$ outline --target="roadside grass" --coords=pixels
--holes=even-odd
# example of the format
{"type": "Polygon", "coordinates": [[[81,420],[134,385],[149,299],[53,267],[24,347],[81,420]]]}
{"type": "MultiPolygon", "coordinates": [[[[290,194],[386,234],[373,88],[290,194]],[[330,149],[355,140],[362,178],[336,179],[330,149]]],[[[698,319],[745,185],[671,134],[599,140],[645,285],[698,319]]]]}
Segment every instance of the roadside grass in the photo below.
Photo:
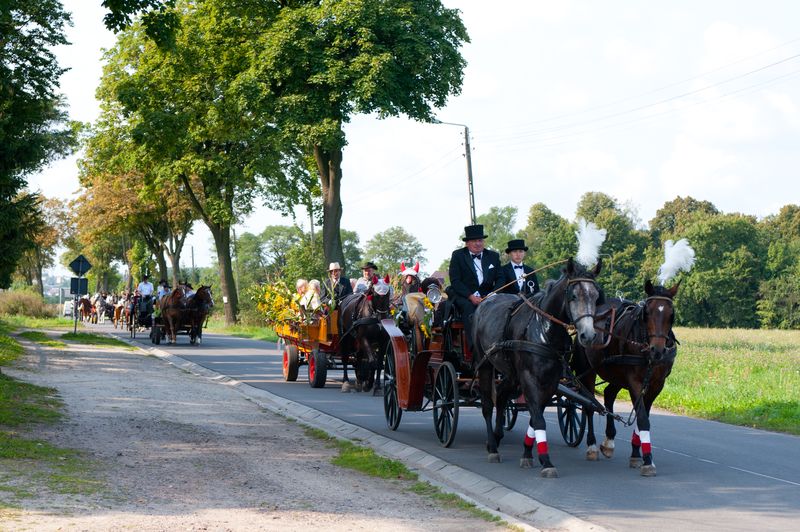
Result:
{"type": "Polygon", "coordinates": [[[47,336],[47,334],[41,331],[24,331],[20,333],[19,332],[19,336],[35,342],[42,345],[50,347],[61,348],[66,347],[66,344],[57,340],[54,340],[47,336]]]}
{"type": "Polygon", "coordinates": [[[118,339],[91,333],[81,333],[83,332],[73,333],[69,332],[61,335],[62,339],[88,345],[105,345],[117,347],[122,347],[131,350],[137,349],[118,339]]]}
{"type": "Polygon", "coordinates": [[[656,401],[656,405],[675,412],[733,424],[800,435],[800,331],[728,329],[705,329],[675,327],[675,334],[681,343],[672,373],[668,378],[664,389],[656,401]]]}
{"type": "Polygon", "coordinates": [[[485,511],[453,494],[447,493],[427,482],[418,480],[418,475],[410,470],[400,462],[379,456],[370,448],[358,445],[352,442],[333,437],[319,429],[305,428],[305,432],[309,436],[324,442],[329,446],[338,450],[338,455],[331,460],[334,465],[358,471],[367,475],[384,479],[402,481],[406,483],[405,490],[438,502],[443,506],[450,508],[454,507],[466,512],[475,517],[500,526],[512,528],[508,523],[492,513],[485,511]]]}
{"type": "MultiPolygon", "coordinates": [[[[38,329],[72,329],[74,325],[72,319],[60,317],[38,318],[20,315],[11,315],[5,314],[0,317],[0,321],[4,322],[9,326],[13,328],[38,329]]],[[[83,327],[79,321],[78,328],[83,327]]]]}
{"type": "Polygon", "coordinates": [[[207,326],[204,330],[210,332],[230,335],[238,337],[255,339],[258,340],[276,342],[278,338],[273,330],[265,326],[241,325],[226,326],[223,319],[217,318],[211,318],[207,326]]]}
{"type": "MultiPolygon", "coordinates": [[[[44,441],[23,438],[22,433],[27,426],[38,423],[51,424],[63,418],[63,403],[57,396],[57,390],[20,381],[0,372],[0,473],[0,511],[19,509],[19,500],[35,497],[44,489],[63,494],[87,494],[99,490],[103,485],[91,475],[91,465],[77,450],[58,448],[44,441]]],[[[0,322],[0,365],[6,365],[23,354],[23,350],[19,343],[8,335],[11,329],[7,324],[0,322]]]]}

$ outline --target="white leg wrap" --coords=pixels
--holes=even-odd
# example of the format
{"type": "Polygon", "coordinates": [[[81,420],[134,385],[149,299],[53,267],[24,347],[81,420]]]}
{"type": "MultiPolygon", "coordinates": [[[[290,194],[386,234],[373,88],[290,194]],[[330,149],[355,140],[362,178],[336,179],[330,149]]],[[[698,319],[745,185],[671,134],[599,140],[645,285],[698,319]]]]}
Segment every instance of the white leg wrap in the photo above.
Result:
{"type": "Polygon", "coordinates": [[[650,431],[643,431],[639,432],[640,439],[643,444],[646,443],[651,443],[650,436],[650,431]]]}
{"type": "MultiPolygon", "coordinates": [[[[546,432],[545,430],[535,430],[534,432],[536,441],[539,442],[545,442],[547,441],[546,432]]],[[[530,426],[529,429],[530,431],[530,426]]]]}

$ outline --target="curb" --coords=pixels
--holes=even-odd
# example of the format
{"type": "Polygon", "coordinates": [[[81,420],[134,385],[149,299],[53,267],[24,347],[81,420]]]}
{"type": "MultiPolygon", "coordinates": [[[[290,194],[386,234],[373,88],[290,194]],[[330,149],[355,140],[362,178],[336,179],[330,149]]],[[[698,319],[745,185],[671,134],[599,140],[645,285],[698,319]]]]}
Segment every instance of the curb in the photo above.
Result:
{"type": "Polygon", "coordinates": [[[608,529],[584,520],[510,489],[496,482],[438,458],[426,452],[349,423],[314,409],[252,386],[155,347],[143,347],[126,338],[121,339],[127,343],[148,354],[153,355],[185,371],[233,387],[244,396],[259,406],[279,415],[295,420],[306,426],[322,430],[332,436],[370,447],[379,455],[399,461],[419,474],[421,479],[455,494],[517,527],[530,531],[539,529],[581,532],[604,532],[608,529]]]}

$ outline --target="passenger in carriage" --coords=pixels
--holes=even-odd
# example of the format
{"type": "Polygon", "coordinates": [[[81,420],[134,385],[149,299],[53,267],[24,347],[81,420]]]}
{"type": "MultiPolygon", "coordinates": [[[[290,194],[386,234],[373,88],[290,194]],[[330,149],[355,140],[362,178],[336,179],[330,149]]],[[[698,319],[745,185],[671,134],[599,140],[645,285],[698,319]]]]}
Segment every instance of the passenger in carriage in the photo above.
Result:
{"type": "Polygon", "coordinates": [[[320,298],[322,303],[329,305],[333,309],[337,307],[339,302],[346,296],[352,294],[352,287],[349,279],[343,276],[341,267],[338,262],[332,262],[329,266],[329,278],[321,285],[321,294],[320,298]]]}
{"type": "Polygon", "coordinates": [[[376,265],[370,261],[367,261],[362,267],[362,277],[358,279],[355,283],[353,290],[354,293],[366,293],[369,289],[372,283],[372,280],[378,269],[376,265]]]}
{"type": "Polygon", "coordinates": [[[452,252],[449,268],[449,276],[451,284],[448,288],[448,293],[454,305],[460,310],[469,346],[472,350],[472,317],[478,304],[490,293],[502,286],[503,276],[501,272],[499,253],[485,248],[484,226],[479,224],[465,227],[464,247],[452,252]]]}
{"type": "Polygon", "coordinates": [[[184,290],[184,296],[187,300],[192,298],[195,294],[193,287],[190,282],[185,282],[183,286],[184,290]]]}
{"type": "Polygon", "coordinates": [[[310,280],[312,281],[308,281],[306,290],[300,301],[300,306],[310,313],[316,312],[321,308],[320,295],[320,282],[315,279],[310,280]]]}
{"type": "Polygon", "coordinates": [[[171,290],[166,280],[167,279],[161,279],[158,286],[157,291],[157,299],[160,301],[165,295],[169,294],[171,290]]]}
{"type": "Polygon", "coordinates": [[[511,261],[502,267],[503,279],[500,285],[505,286],[500,291],[504,293],[515,294],[521,294],[527,297],[536,293],[540,290],[539,283],[534,269],[523,263],[528,248],[522,239],[515,239],[508,242],[505,252],[511,261]]]}

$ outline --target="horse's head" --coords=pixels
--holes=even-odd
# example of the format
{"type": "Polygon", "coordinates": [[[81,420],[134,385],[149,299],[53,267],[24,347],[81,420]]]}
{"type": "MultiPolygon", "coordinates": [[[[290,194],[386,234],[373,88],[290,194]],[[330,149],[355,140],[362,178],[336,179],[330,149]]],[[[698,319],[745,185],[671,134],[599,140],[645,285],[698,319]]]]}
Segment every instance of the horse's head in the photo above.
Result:
{"type": "Polygon", "coordinates": [[[570,258],[564,270],[564,274],[557,284],[563,283],[563,307],[566,317],[576,330],[578,342],[585,347],[589,346],[593,341],[596,335],[594,324],[594,318],[597,304],[601,301],[602,292],[595,279],[600,272],[602,265],[602,259],[600,259],[592,270],[588,270],[570,258]]]}
{"type": "Polygon", "coordinates": [[[648,279],[644,286],[647,297],[644,303],[642,320],[645,324],[650,357],[657,362],[674,357],[676,350],[674,338],[671,333],[674,320],[674,309],[673,300],[678,290],[680,282],[669,289],[659,286],[654,286],[648,279]]]}
{"type": "Polygon", "coordinates": [[[402,291],[403,295],[410,293],[418,292],[420,287],[420,282],[418,273],[420,266],[418,261],[413,268],[406,268],[404,262],[401,262],[400,274],[402,277],[402,291]]]}
{"type": "Polygon", "coordinates": [[[382,279],[375,275],[373,276],[370,288],[366,294],[371,301],[373,311],[377,313],[379,318],[383,318],[388,316],[391,302],[391,288],[389,275],[388,274],[382,279]]]}
{"type": "Polygon", "coordinates": [[[208,308],[210,308],[214,306],[213,296],[211,286],[201,285],[198,289],[193,297],[195,302],[208,308]]]}

